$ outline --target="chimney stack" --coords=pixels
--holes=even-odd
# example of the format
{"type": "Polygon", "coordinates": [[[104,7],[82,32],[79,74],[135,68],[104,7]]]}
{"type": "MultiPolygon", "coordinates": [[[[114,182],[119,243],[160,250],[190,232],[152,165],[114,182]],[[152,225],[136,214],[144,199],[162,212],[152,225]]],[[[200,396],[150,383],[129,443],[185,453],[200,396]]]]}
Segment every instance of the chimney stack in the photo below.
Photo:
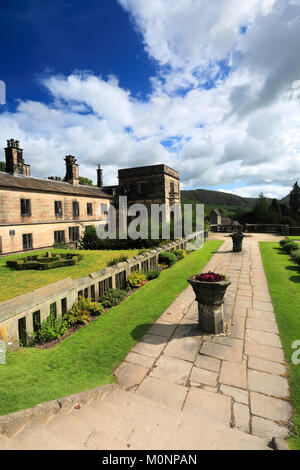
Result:
{"type": "Polygon", "coordinates": [[[23,154],[23,150],[19,146],[19,140],[9,139],[7,142],[7,147],[3,150],[5,150],[6,164],[6,172],[12,175],[17,175],[30,176],[30,165],[24,164],[23,154]]]}
{"type": "Polygon", "coordinates": [[[73,156],[69,155],[65,157],[66,167],[66,174],[64,180],[64,181],[69,183],[73,185],[78,185],[79,183],[79,179],[78,164],[76,164],[76,158],[73,156]]]}
{"type": "Polygon", "coordinates": [[[102,171],[101,166],[99,163],[97,171],[97,187],[102,188],[103,186],[103,169],[102,171]]]}

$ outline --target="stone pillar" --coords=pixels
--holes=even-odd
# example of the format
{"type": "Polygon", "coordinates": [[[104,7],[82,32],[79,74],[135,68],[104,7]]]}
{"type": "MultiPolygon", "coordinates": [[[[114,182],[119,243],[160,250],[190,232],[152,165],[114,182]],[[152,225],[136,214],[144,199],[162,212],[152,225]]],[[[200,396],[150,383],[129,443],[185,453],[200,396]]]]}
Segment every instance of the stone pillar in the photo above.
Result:
{"type": "Polygon", "coordinates": [[[198,314],[199,326],[202,331],[206,333],[215,334],[219,334],[224,332],[224,311],[223,304],[219,305],[205,305],[198,301],[198,314]]]}

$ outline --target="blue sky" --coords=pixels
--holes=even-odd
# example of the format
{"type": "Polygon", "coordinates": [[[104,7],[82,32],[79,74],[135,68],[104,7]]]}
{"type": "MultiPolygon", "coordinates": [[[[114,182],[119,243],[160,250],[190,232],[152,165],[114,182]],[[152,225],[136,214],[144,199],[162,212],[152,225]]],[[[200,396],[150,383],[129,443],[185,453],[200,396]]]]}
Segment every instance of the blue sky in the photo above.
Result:
{"type": "Polygon", "coordinates": [[[80,174],[94,179],[97,163],[103,164],[105,184],[115,184],[118,168],[158,163],[166,163],[180,172],[182,188],[207,188],[231,191],[241,195],[255,197],[262,191],[269,197],[284,197],[296,179],[300,180],[299,127],[300,85],[300,65],[298,59],[300,52],[300,0],[222,0],[157,0],[149,2],[137,0],[11,0],[0,5],[2,23],[0,33],[0,80],[5,80],[7,91],[6,105],[0,105],[0,141],[4,146],[7,138],[19,139],[34,176],[64,175],[64,155],[74,154],[80,165],[80,174]]]}
{"type": "Polygon", "coordinates": [[[144,49],[142,39],[129,22],[128,15],[116,0],[50,0],[11,0],[1,5],[0,53],[1,77],[7,84],[7,104],[10,109],[16,105],[16,98],[49,101],[47,90],[42,87],[39,79],[45,75],[60,74],[68,75],[75,70],[89,70],[98,75],[106,76],[112,73],[118,77],[122,88],[130,89],[133,94],[144,96],[152,89],[148,78],[155,73],[155,62],[149,58],[144,49]]]}

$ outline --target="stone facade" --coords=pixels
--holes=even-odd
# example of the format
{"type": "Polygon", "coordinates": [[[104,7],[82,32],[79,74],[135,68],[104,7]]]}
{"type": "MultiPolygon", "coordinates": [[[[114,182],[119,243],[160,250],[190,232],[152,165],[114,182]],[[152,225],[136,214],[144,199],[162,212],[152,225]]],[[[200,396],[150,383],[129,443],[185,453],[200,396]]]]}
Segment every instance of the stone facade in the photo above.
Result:
{"type": "Polygon", "coordinates": [[[180,181],[178,172],[165,165],[152,165],[148,166],[125,169],[120,169],[118,172],[119,186],[104,187],[103,190],[115,195],[116,196],[127,196],[128,204],[140,203],[145,205],[149,208],[153,204],[166,204],[166,206],[171,206],[176,203],[180,203],[180,181]]]}
{"type": "Polygon", "coordinates": [[[0,172],[0,254],[9,254],[27,250],[49,248],[56,242],[67,242],[71,248],[76,248],[80,237],[87,225],[93,225],[106,224],[109,205],[113,203],[118,210],[118,195],[127,195],[129,204],[142,203],[149,207],[152,203],[169,205],[180,202],[179,174],[165,165],[156,165],[119,170],[119,186],[111,187],[103,187],[103,171],[99,164],[97,171],[97,187],[79,185],[79,170],[74,155],[65,156],[66,172],[63,182],[59,177],[39,178],[30,177],[30,167],[24,163],[23,152],[17,140],[9,139],[5,148],[6,164],[6,173],[0,172]]]}

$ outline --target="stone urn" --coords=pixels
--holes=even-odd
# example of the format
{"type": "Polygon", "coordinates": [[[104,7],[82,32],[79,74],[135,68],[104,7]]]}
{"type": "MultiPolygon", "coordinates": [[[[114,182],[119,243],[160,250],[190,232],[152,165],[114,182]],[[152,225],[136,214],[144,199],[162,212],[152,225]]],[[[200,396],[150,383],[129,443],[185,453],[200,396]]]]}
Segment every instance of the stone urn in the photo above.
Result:
{"type": "Polygon", "coordinates": [[[195,279],[200,276],[198,275],[191,276],[188,280],[194,291],[198,305],[198,311],[199,327],[203,332],[211,334],[219,334],[224,332],[224,310],[223,306],[224,302],[224,297],[227,287],[232,283],[226,276],[220,275],[216,275],[213,273],[206,273],[203,275],[211,275],[218,276],[224,279],[217,281],[208,281],[195,279]]]}
{"type": "Polygon", "coordinates": [[[242,250],[242,244],[244,236],[244,234],[240,233],[233,233],[231,236],[233,243],[233,252],[241,252],[242,250]]]}

